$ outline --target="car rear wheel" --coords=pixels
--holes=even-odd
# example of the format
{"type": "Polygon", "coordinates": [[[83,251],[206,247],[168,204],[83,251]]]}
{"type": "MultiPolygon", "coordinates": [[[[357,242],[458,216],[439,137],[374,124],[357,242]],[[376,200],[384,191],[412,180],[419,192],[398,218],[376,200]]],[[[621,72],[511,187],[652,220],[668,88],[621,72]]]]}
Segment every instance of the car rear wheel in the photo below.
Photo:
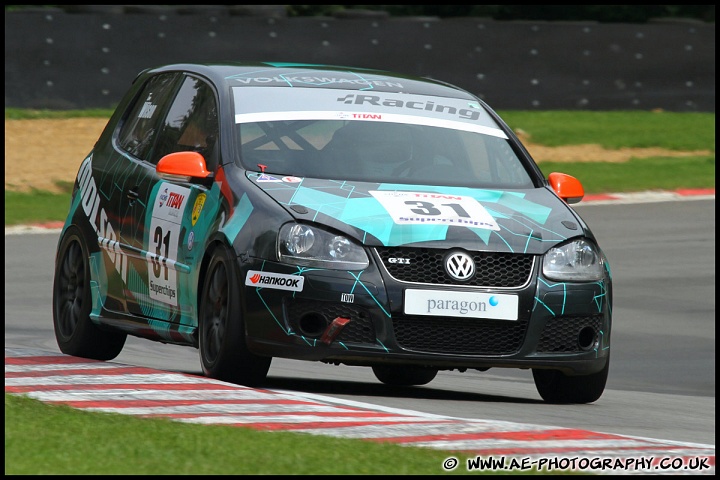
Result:
{"type": "Polygon", "coordinates": [[[253,355],[248,349],[246,344],[240,296],[241,292],[233,258],[226,247],[220,246],[213,253],[204,279],[199,308],[199,346],[202,368],[206,376],[224,381],[250,386],[258,385],[265,380],[272,358],[253,355]]]}
{"type": "Polygon", "coordinates": [[[545,402],[556,404],[582,404],[594,402],[600,398],[604,391],[609,371],[610,358],[608,357],[604,369],[594,374],[578,376],[569,376],[557,370],[533,369],[533,376],[537,391],[545,402]]]}
{"type": "Polygon", "coordinates": [[[412,366],[377,365],[372,367],[374,374],[379,381],[386,384],[396,386],[415,386],[424,385],[430,382],[436,377],[438,370],[433,368],[426,367],[412,366]]]}
{"type": "Polygon", "coordinates": [[[53,290],[53,324],[57,343],[62,353],[70,355],[98,360],[111,360],[118,356],[126,342],[127,334],[114,331],[104,330],[94,324],[90,318],[92,303],[90,284],[89,253],[83,238],[73,226],[66,233],[58,250],[56,261],[53,290]]]}

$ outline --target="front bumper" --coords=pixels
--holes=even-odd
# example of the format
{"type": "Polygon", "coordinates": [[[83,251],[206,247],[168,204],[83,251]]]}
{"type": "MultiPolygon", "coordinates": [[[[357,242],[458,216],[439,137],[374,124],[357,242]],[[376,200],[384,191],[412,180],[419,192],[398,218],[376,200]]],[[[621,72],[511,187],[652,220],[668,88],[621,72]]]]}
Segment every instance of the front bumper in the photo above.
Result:
{"type": "MultiPolygon", "coordinates": [[[[297,267],[265,262],[260,265],[266,270],[304,276],[304,288],[300,293],[245,286],[246,330],[249,348],[258,355],[352,365],[399,364],[432,366],[441,370],[503,368],[546,368],[559,369],[570,375],[594,373],[604,368],[610,345],[611,311],[608,278],[600,282],[574,283],[549,282],[541,277],[539,261],[533,261],[527,282],[518,287],[489,288],[446,285],[421,285],[396,280],[378,261],[362,272],[319,270],[298,271],[297,267]],[[403,312],[404,292],[410,288],[474,291],[518,295],[518,320],[497,320],[477,318],[412,315],[403,312]],[[331,323],[337,318],[349,319],[348,323],[330,338],[331,323]]],[[[261,266],[245,264],[245,271],[261,266]]]]}

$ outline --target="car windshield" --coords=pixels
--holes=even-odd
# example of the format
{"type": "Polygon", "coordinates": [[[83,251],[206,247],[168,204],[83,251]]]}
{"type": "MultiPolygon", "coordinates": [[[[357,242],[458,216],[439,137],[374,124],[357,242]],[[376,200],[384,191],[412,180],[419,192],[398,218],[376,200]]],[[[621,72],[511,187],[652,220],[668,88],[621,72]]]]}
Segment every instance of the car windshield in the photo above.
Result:
{"type": "Polygon", "coordinates": [[[238,161],[244,168],[276,175],[385,183],[458,186],[481,188],[527,188],[533,185],[532,179],[511,147],[505,134],[484,110],[454,109],[455,117],[447,119],[434,112],[408,115],[388,112],[389,108],[363,108],[356,112],[344,105],[341,110],[308,109],[306,104],[302,110],[277,107],[277,93],[285,89],[274,88],[274,103],[268,107],[270,111],[258,112],[259,106],[251,107],[252,113],[243,113],[246,104],[240,104],[236,97],[236,115],[235,136],[239,146],[238,161]]]}

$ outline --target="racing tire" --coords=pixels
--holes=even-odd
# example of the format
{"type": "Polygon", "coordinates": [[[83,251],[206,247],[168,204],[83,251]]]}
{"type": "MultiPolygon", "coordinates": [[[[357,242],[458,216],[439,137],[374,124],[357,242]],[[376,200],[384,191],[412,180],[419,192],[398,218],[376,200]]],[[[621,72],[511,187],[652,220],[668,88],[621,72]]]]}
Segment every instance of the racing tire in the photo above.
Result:
{"type": "Polygon", "coordinates": [[[395,386],[418,386],[428,384],[436,377],[438,370],[433,368],[416,366],[376,365],[372,367],[374,374],[379,381],[385,384],[395,386]]]}
{"type": "Polygon", "coordinates": [[[71,227],[64,236],[57,252],[53,288],[53,323],[56,340],[61,352],[68,355],[105,361],[116,358],[123,348],[127,337],[126,333],[102,329],[91,320],[92,300],[90,283],[89,252],[83,237],[75,227],[71,227]]]}
{"type": "Polygon", "coordinates": [[[204,278],[199,307],[199,349],[203,373],[210,378],[248,386],[257,386],[265,380],[273,357],[257,356],[249,351],[246,342],[241,302],[241,288],[236,271],[233,257],[225,246],[218,246],[213,253],[204,278]]]}
{"type": "Polygon", "coordinates": [[[533,378],[538,392],[545,402],[553,404],[582,404],[591,403],[599,399],[604,391],[609,371],[610,359],[608,355],[605,367],[598,372],[590,375],[572,376],[566,375],[560,371],[556,370],[533,369],[533,378]]]}

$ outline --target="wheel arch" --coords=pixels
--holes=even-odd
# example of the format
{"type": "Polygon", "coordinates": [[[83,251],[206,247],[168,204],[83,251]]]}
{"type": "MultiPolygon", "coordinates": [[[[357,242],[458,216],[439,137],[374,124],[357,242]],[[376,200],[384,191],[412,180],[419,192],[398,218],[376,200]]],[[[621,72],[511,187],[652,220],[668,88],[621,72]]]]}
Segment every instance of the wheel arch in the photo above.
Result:
{"type": "MultiPolygon", "coordinates": [[[[208,241],[207,246],[203,254],[199,269],[195,291],[195,298],[197,309],[199,309],[201,304],[202,289],[208,270],[209,265],[213,257],[214,252],[219,248],[224,248],[232,253],[232,257],[237,257],[233,247],[229,243],[225,237],[219,233],[208,241]]],[[[199,312],[198,310],[197,327],[193,336],[194,347],[199,349],[199,312]]],[[[237,265],[234,263],[235,273],[238,274],[237,265]]]]}

